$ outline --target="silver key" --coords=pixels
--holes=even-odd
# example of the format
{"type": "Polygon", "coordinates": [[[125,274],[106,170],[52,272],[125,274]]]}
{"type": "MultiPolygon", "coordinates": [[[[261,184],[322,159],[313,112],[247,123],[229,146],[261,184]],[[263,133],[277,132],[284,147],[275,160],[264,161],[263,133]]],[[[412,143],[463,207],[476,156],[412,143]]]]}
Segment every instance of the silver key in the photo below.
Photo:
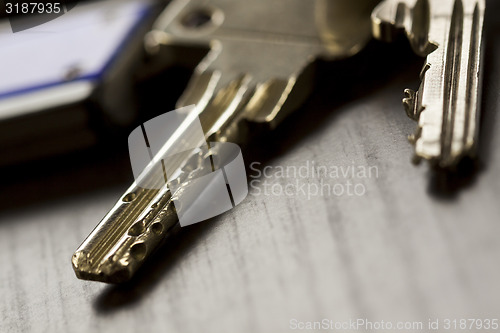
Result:
{"type": "Polygon", "coordinates": [[[484,0],[386,0],[374,10],[372,17],[375,37],[382,40],[391,41],[401,30],[406,32],[412,46],[416,53],[427,58],[425,65],[421,73],[421,86],[417,92],[407,89],[405,93],[404,105],[409,116],[419,122],[416,134],[409,137],[415,146],[415,161],[428,160],[434,165],[445,169],[454,167],[465,157],[474,157],[478,139],[481,95],[481,52],[483,40],[483,26],[485,6],[484,0]]]}
{"type": "MultiPolygon", "coordinates": [[[[210,45],[211,50],[198,66],[192,79],[178,103],[178,107],[195,104],[207,141],[243,142],[262,130],[275,128],[290,112],[298,107],[311,89],[312,64],[316,58],[338,59],[356,54],[371,37],[370,15],[378,0],[250,0],[176,0],[171,3],[159,18],[146,40],[147,49],[159,57],[167,51],[166,57],[179,53],[185,58],[187,48],[210,45]]],[[[74,254],[72,262],[78,278],[116,283],[129,280],[148,256],[170,235],[180,228],[173,201],[183,189],[171,194],[167,186],[154,190],[144,188],[134,183],[74,254]]],[[[191,179],[204,169],[201,165],[213,151],[168,161],[168,174],[178,174],[179,184],[191,179]]],[[[148,184],[164,181],[162,173],[157,170],[143,176],[148,184]]],[[[171,148],[168,142],[161,150],[166,152],[171,148]]]]}

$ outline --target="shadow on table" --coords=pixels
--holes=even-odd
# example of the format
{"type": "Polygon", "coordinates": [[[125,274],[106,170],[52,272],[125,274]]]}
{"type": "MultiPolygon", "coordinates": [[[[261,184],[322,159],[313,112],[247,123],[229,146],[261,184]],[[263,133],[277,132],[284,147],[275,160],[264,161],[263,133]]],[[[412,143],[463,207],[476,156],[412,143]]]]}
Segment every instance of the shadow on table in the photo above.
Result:
{"type": "Polygon", "coordinates": [[[150,258],[145,263],[129,282],[118,285],[112,285],[105,289],[94,301],[93,305],[96,313],[104,315],[111,312],[134,305],[139,302],[158,285],[160,281],[167,279],[170,269],[174,267],[182,259],[192,246],[202,240],[206,234],[212,230],[216,223],[216,219],[210,220],[183,228],[177,233],[168,238],[163,246],[150,258]]]}

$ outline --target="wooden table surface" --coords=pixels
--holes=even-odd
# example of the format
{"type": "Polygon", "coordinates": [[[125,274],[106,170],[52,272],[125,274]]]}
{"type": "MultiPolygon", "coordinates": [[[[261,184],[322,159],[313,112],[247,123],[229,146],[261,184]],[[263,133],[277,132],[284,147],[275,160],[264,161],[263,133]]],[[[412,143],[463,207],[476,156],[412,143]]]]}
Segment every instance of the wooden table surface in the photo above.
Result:
{"type": "Polygon", "coordinates": [[[292,320],[313,321],[325,318],[337,321],[364,318],[374,321],[420,321],[427,323],[429,319],[500,318],[500,148],[500,115],[500,42],[495,36],[500,30],[499,22],[490,22],[488,32],[482,141],[478,166],[452,177],[435,174],[424,164],[415,168],[410,162],[412,147],[404,138],[415,130],[415,123],[407,118],[400,104],[403,88],[418,88],[418,73],[423,60],[411,56],[404,42],[398,47],[373,43],[365,54],[339,64],[320,64],[319,86],[311,100],[280,128],[274,136],[267,137],[244,155],[246,163],[260,162],[260,171],[267,165],[268,177],[255,178],[258,172],[247,168],[250,180],[256,180],[247,199],[235,209],[215,219],[186,228],[157,253],[135,280],[125,286],[114,286],[75,279],[70,260],[73,252],[127,187],[132,178],[125,143],[115,151],[92,151],[7,170],[1,190],[0,203],[0,332],[289,332],[292,320]],[[264,195],[265,181],[275,188],[305,184],[345,184],[349,181],[367,190],[364,195],[305,195],[300,189],[293,195],[264,195]],[[378,172],[370,178],[351,174],[318,178],[308,175],[283,177],[275,172],[281,167],[307,165],[308,161],[318,166],[339,167],[370,167],[378,172]]]}

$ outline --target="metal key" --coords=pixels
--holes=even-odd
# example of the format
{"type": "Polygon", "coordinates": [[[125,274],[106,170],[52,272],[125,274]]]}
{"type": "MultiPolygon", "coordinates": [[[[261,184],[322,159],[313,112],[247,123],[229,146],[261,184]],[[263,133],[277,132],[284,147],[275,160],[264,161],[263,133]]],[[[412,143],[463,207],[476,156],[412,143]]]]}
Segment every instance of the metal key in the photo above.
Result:
{"type": "Polygon", "coordinates": [[[430,161],[433,165],[446,169],[455,167],[465,157],[474,157],[478,138],[481,95],[481,67],[483,35],[483,27],[485,4],[484,0],[386,0],[374,10],[372,17],[375,37],[382,40],[391,41],[401,30],[406,33],[415,52],[419,55],[428,57],[420,76],[422,81],[418,92],[406,89],[404,103],[408,116],[419,122],[417,132],[408,138],[415,146],[415,162],[425,159],[430,161]]]}
{"type": "MultiPolygon", "coordinates": [[[[255,0],[250,1],[232,0],[177,0],[172,2],[160,16],[146,40],[147,49],[161,57],[165,49],[170,56],[179,52],[182,59],[186,57],[185,50],[191,47],[210,45],[210,52],[198,66],[185,92],[178,102],[178,107],[195,104],[207,141],[242,142],[263,130],[274,128],[293,110],[299,106],[311,90],[312,64],[319,57],[333,60],[350,56],[358,52],[372,36],[370,15],[378,0],[290,0],[283,1],[255,0]]],[[[133,184],[73,255],[72,263],[78,278],[114,283],[129,280],[146,259],[167,237],[180,228],[173,200],[183,191],[182,187],[173,194],[166,185],[158,189],[149,189],[140,184],[161,184],[164,175],[157,169],[142,176],[142,182],[133,184]]],[[[180,184],[204,171],[203,163],[214,151],[201,151],[193,155],[170,160],[164,168],[177,175],[180,184]]],[[[168,151],[173,141],[169,140],[161,150],[168,151]]]]}

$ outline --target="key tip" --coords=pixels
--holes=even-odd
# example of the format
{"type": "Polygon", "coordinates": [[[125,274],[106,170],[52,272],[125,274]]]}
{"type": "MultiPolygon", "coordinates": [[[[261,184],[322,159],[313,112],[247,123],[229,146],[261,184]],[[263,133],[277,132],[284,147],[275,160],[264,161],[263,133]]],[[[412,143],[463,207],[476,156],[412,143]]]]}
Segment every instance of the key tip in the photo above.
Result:
{"type": "Polygon", "coordinates": [[[126,282],[130,280],[133,273],[130,266],[125,264],[120,261],[111,262],[111,261],[94,266],[87,256],[87,254],[82,251],[78,251],[73,254],[72,261],[73,268],[77,278],[84,280],[97,281],[107,283],[116,284],[126,282]]]}

